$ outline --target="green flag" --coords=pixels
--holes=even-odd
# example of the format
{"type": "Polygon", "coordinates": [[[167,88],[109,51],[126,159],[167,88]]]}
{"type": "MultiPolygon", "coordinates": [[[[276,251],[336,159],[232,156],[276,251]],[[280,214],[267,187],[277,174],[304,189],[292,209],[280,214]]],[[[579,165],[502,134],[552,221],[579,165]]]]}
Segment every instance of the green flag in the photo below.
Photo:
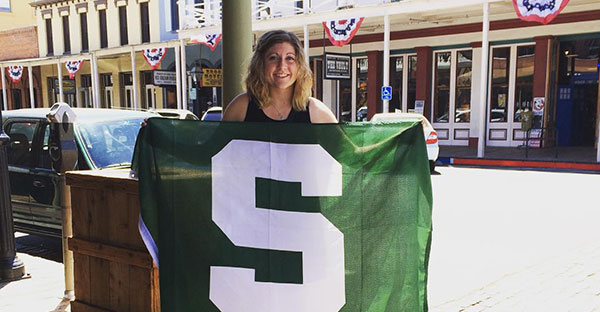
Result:
{"type": "Polygon", "coordinates": [[[432,192],[426,148],[420,123],[401,123],[381,124],[359,123],[337,125],[329,124],[305,124],[202,122],[158,118],[150,120],[139,134],[132,167],[139,177],[141,209],[140,231],[152,255],[159,264],[162,311],[205,311],[284,312],[299,311],[427,311],[426,287],[431,230],[432,192]]]}

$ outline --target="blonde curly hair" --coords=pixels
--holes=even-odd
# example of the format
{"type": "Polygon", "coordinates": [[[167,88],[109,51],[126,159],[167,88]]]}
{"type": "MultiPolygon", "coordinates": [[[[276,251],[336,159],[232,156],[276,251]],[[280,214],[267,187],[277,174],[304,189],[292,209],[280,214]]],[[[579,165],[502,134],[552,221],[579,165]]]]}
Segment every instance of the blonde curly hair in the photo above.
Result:
{"type": "Polygon", "coordinates": [[[283,30],[273,30],[262,35],[258,41],[248,69],[245,81],[246,90],[250,97],[256,99],[257,104],[260,108],[268,106],[271,104],[269,88],[264,70],[264,63],[265,55],[270,48],[276,44],[286,42],[292,45],[296,54],[296,62],[298,66],[297,76],[294,85],[292,106],[295,111],[305,111],[310,96],[312,91],[312,73],[308,65],[305,60],[305,55],[299,39],[294,33],[283,30]]]}

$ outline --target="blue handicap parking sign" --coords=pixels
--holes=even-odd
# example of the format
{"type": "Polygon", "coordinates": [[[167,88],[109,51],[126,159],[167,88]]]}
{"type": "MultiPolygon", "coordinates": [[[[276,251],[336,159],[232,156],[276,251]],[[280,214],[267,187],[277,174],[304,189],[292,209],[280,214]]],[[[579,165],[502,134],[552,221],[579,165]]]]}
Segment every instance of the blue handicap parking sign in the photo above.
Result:
{"type": "Polygon", "coordinates": [[[392,98],[392,87],[390,86],[382,86],[381,93],[381,99],[384,100],[391,100],[392,98]]]}

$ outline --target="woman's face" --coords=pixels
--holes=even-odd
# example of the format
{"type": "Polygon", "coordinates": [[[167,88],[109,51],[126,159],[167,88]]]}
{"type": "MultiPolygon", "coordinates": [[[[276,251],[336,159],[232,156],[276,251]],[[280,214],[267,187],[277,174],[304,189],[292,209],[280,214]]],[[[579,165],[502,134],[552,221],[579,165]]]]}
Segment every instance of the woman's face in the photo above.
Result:
{"type": "Polygon", "coordinates": [[[297,78],[298,66],[296,62],[296,54],[293,46],[287,42],[277,43],[267,50],[264,61],[265,67],[265,73],[268,84],[272,88],[286,89],[292,87],[297,78]]]}

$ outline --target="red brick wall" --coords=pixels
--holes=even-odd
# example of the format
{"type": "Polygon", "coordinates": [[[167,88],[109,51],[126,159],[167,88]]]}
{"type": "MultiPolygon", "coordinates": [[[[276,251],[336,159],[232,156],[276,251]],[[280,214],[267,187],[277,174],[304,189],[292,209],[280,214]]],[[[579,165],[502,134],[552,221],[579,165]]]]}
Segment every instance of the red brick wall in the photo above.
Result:
{"type": "Polygon", "coordinates": [[[18,59],[37,58],[39,55],[37,27],[33,26],[29,27],[21,28],[0,32],[0,56],[0,61],[18,59]]]}

